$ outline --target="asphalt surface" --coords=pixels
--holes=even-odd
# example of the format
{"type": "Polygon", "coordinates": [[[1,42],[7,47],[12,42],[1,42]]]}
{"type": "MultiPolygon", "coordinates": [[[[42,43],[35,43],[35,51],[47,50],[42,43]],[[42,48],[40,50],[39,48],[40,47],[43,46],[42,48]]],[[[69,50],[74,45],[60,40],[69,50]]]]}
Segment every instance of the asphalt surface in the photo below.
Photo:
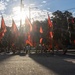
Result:
{"type": "Polygon", "coordinates": [[[8,54],[10,53],[6,54],[2,53],[4,54],[0,54],[0,75],[75,75],[75,55],[58,55],[44,54],[27,54],[23,53],[17,54],[8,54]]]}

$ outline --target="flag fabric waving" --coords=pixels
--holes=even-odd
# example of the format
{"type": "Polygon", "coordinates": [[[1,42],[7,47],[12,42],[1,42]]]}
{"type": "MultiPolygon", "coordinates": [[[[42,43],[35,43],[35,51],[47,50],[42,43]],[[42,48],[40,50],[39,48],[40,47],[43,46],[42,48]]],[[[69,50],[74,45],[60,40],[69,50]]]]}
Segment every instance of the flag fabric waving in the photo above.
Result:
{"type": "Polygon", "coordinates": [[[19,33],[16,25],[14,21],[15,20],[12,20],[12,24],[11,31],[12,35],[11,33],[11,37],[12,41],[11,39],[11,45],[14,46],[16,42],[19,35],[19,33]]]}
{"type": "Polygon", "coordinates": [[[31,33],[32,31],[32,25],[28,17],[25,19],[25,25],[27,37],[26,42],[26,44],[30,44],[28,45],[33,46],[32,37],[31,33]]]}
{"type": "Polygon", "coordinates": [[[50,32],[50,37],[53,38],[53,32],[50,32]]]}
{"type": "Polygon", "coordinates": [[[12,33],[15,37],[16,38],[17,38],[19,34],[18,29],[13,19],[12,22],[12,29],[11,27],[12,33]]]}
{"type": "Polygon", "coordinates": [[[42,42],[43,38],[40,38],[40,45],[42,42]]]}
{"type": "Polygon", "coordinates": [[[50,19],[49,13],[48,15],[48,23],[49,27],[53,27],[53,25],[50,19]]]}
{"type": "Polygon", "coordinates": [[[32,30],[32,25],[29,19],[28,20],[28,16],[25,20],[26,26],[27,24],[30,28],[29,29],[30,33],[32,30]]]}
{"type": "Polygon", "coordinates": [[[53,25],[50,19],[49,14],[48,15],[48,24],[49,28],[48,26],[49,30],[50,38],[53,38],[53,25]]]}
{"type": "Polygon", "coordinates": [[[43,30],[41,26],[40,29],[40,33],[43,33],[43,30]]]}
{"type": "Polygon", "coordinates": [[[3,17],[2,15],[1,25],[1,29],[5,34],[6,30],[6,27],[5,22],[3,17]]]}
{"type": "Polygon", "coordinates": [[[72,23],[74,23],[74,18],[72,18],[72,23]]]}
{"type": "Polygon", "coordinates": [[[0,37],[0,41],[4,35],[5,32],[7,31],[6,28],[5,22],[3,17],[2,15],[1,26],[0,37]]]}
{"type": "Polygon", "coordinates": [[[33,43],[30,33],[26,36],[28,36],[26,42],[26,44],[30,44],[28,45],[33,46],[33,43]]]}
{"type": "MultiPolygon", "coordinates": [[[[43,30],[41,26],[40,27],[40,32],[42,35],[43,31],[43,30]]],[[[42,44],[42,42],[43,38],[41,36],[40,40],[40,44],[42,44]]]]}
{"type": "Polygon", "coordinates": [[[4,35],[4,32],[2,30],[0,33],[0,41],[4,35]]]}

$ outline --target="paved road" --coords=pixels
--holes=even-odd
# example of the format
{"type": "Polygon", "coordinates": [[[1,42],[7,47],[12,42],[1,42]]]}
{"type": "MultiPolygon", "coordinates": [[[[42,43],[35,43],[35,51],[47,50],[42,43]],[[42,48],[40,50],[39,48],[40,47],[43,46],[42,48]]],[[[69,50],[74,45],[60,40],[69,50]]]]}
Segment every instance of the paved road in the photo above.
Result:
{"type": "Polygon", "coordinates": [[[58,55],[44,54],[40,55],[42,54],[24,55],[26,54],[14,54],[16,55],[10,54],[2,54],[4,55],[0,55],[0,75],[75,75],[75,56],[73,55],[58,55]]]}

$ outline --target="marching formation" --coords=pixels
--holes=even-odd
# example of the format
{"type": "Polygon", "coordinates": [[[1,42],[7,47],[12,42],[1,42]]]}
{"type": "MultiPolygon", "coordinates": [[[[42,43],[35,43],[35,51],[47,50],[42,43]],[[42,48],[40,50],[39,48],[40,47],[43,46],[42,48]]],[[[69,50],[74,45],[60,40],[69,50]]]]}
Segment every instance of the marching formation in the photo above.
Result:
{"type": "MultiPolygon", "coordinates": [[[[22,27],[21,27],[18,29],[13,19],[12,22],[12,27],[7,27],[4,20],[3,15],[2,18],[1,22],[0,37],[0,52],[4,52],[2,51],[8,52],[12,51],[14,53],[17,51],[21,52],[19,51],[23,50],[27,52],[26,53],[32,49],[34,47],[37,53],[37,50],[41,50],[41,53],[48,52],[46,51],[54,53],[55,50],[57,50],[57,51],[61,49],[63,50],[63,54],[66,54],[68,48],[68,44],[70,44],[70,40],[67,38],[65,38],[65,34],[68,38],[69,37],[68,33],[70,32],[67,32],[63,34],[62,33],[60,38],[56,38],[55,32],[54,32],[55,30],[53,26],[53,23],[52,23],[50,18],[48,13],[48,22],[46,34],[45,36],[44,31],[42,27],[43,26],[38,26],[37,28],[37,25],[33,25],[30,21],[28,17],[27,17],[25,21],[25,25],[22,27]]],[[[74,39],[73,42],[74,44],[74,39]]],[[[58,34],[57,36],[59,36],[58,34]]]]}

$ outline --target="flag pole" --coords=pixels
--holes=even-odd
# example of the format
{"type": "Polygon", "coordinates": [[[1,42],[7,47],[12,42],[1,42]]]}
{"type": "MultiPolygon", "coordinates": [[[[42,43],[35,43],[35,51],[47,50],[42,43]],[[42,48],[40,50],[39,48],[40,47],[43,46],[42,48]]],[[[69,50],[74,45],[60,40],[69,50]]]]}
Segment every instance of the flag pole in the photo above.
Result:
{"type": "MultiPolygon", "coordinates": [[[[54,55],[54,37],[53,34],[51,38],[52,42],[52,49],[54,55]]],[[[53,33],[53,24],[51,29],[52,35],[53,33]]],[[[49,17],[48,11],[47,14],[49,17]]]]}
{"type": "Polygon", "coordinates": [[[19,50],[20,48],[19,53],[21,51],[22,41],[22,1],[24,0],[20,0],[20,24],[19,33],[20,31],[19,42],[20,42],[19,45],[19,50]]]}
{"type": "MultiPolygon", "coordinates": [[[[20,5],[20,15],[22,14],[22,0],[21,0],[20,5]]],[[[22,17],[20,16],[20,28],[21,30],[22,22],[22,17]]]]}
{"type": "Polygon", "coordinates": [[[31,23],[31,9],[29,5],[29,19],[31,23]]]}

